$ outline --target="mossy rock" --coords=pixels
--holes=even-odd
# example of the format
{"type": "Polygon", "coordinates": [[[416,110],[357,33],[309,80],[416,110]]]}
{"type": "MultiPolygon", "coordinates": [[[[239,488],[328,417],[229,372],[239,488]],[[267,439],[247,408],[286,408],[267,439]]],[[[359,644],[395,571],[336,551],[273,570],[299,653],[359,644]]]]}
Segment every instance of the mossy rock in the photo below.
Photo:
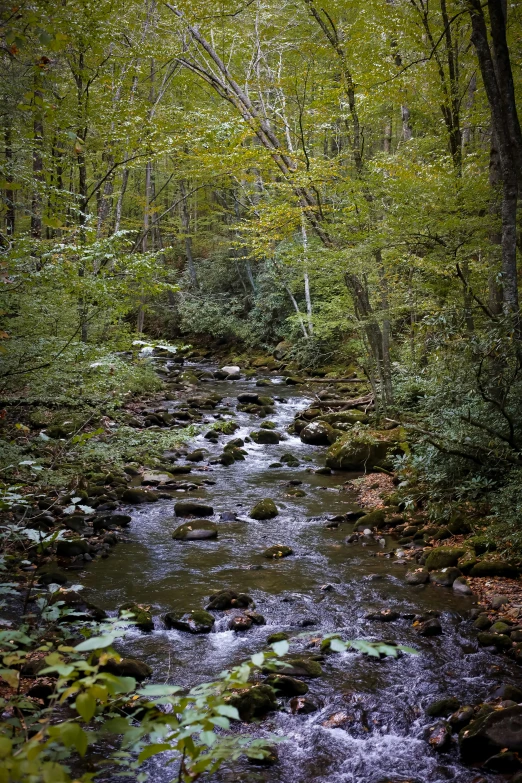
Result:
{"type": "Polygon", "coordinates": [[[157,493],[137,488],[127,488],[122,492],[121,498],[124,502],[135,505],[143,503],[154,502],[159,499],[157,493]]]}
{"type": "Polygon", "coordinates": [[[275,545],[268,548],[263,552],[263,556],[268,559],[275,559],[284,558],[294,554],[293,550],[291,547],[284,545],[275,545]]]}
{"type": "Polygon", "coordinates": [[[121,615],[123,611],[127,611],[132,612],[134,624],[137,628],[145,632],[153,631],[154,627],[153,619],[150,610],[133,602],[128,602],[121,605],[118,610],[118,614],[121,615]]]}
{"type": "Polygon", "coordinates": [[[267,641],[266,639],[267,644],[273,644],[278,642],[287,640],[289,638],[289,634],[285,632],[276,632],[268,636],[267,641]]]}
{"type": "Polygon", "coordinates": [[[464,555],[466,549],[455,547],[439,547],[432,550],[427,557],[425,564],[429,571],[435,570],[439,571],[445,568],[456,566],[460,558],[464,555]]]}
{"type": "Polygon", "coordinates": [[[485,536],[475,535],[477,536],[470,537],[467,541],[474,549],[476,554],[479,555],[489,552],[496,551],[497,547],[496,543],[491,541],[485,536]]]}
{"type": "Polygon", "coordinates": [[[307,684],[301,680],[284,674],[273,673],[267,676],[265,682],[269,685],[279,694],[283,696],[288,697],[304,695],[308,692],[309,688],[307,684]]]}
{"type": "Polygon", "coordinates": [[[64,539],[62,540],[58,540],[56,544],[56,551],[58,556],[63,557],[72,557],[89,553],[90,547],[87,541],[83,539],[64,539]]]}
{"type": "MultiPolygon", "coordinates": [[[[300,657],[289,657],[283,659],[285,664],[284,671],[286,675],[295,677],[316,678],[322,676],[323,672],[321,665],[316,661],[308,658],[300,657]]],[[[270,673],[269,670],[262,669],[266,673],[270,673]]]]}
{"type": "Polygon", "coordinates": [[[150,666],[143,661],[133,658],[121,658],[119,661],[111,657],[107,662],[100,667],[101,671],[107,672],[119,677],[131,677],[139,682],[151,676],[153,672],[150,666]]]}
{"type": "Polygon", "coordinates": [[[66,573],[61,569],[60,569],[56,563],[52,562],[42,566],[37,571],[37,578],[39,583],[46,585],[54,584],[63,585],[67,583],[68,577],[66,573]]]}
{"type": "Polygon", "coordinates": [[[361,430],[357,429],[347,433],[333,443],[328,450],[326,458],[326,465],[332,469],[346,471],[371,470],[378,467],[385,467],[389,462],[390,457],[399,451],[398,440],[399,434],[395,431],[361,430]]]}
{"type": "Polygon", "coordinates": [[[491,633],[501,634],[505,634],[510,632],[511,626],[506,623],[501,621],[497,621],[491,625],[490,630],[491,633]]]}
{"type": "Polygon", "coordinates": [[[522,707],[517,705],[501,710],[495,710],[475,719],[459,733],[459,744],[461,756],[468,763],[475,763],[484,761],[502,749],[519,753],[522,752],[522,707]]]}
{"type": "Polygon", "coordinates": [[[430,717],[446,717],[458,710],[460,706],[460,701],[455,697],[447,697],[431,703],[426,710],[426,714],[430,717]]]}
{"type": "Polygon", "coordinates": [[[235,462],[235,457],[231,451],[227,450],[222,453],[218,459],[219,463],[227,467],[231,465],[235,462]]]}
{"type": "Polygon", "coordinates": [[[500,561],[487,560],[483,560],[476,563],[471,570],[469,574],[472,577],[498,577],[517,578],[519,574],[519,569],[514,565],[500,561]]]}
{"type": "Polygon", "coordinates": [[[363,526],[363,525],[368,528],[374,528],[380,529],[385,526],[386,522],[386,512],[382,509],[376,509],[362,516],[358,520],[358,525],[363,526]]]}
{"type": "Polygon", "coordinates": [[[201,517],[212,516],[215,510],[211,506],[194,501],[178,501],[173,508],[177,517],[197,516],[201,517]]]}
{"type": "Polygon", "coordinates": [[[279,433],[275,431],[267,429],[262,429],[258,431],[254,431],[250,432],[250,436],[255,443],[266,445],[277,444],[279,443],[281,437],[279,433]]]}
{"type": "Polygon", "coordinates": [[[164,621],[167,628],[172,628],[193,634],[207,634],[211,632],[215,622],[215,618],[207,611],[201,609],[197,609],[186,612],[169,612],[164,617],[164,621]]]}
{"type": "Polygon", "coordinates": [[[286,464],[290,467],[295,467],[300,465],[299,461],[297,457],[291,453],[287,452],[280,457],[281,462],[286,464]]]}
{"type": "Polygon", "coordinates": [[[299,436],[302,442],[312,445],[328,445],[334,443],[337,437],[337,434],[329,423],[322,421],[313,421],[300,430],[299,436]]]}
{"type": "Polygon", "coordinates": [[[506,650],[510,648],[512,644],[510,637],[506,635],[493,633],[484,631],[477,634],[477,641],[482,646],[493,646],[500,650],[506,650]]]}
{"type": "Polygon", "coordinates": [[[273,430],[277,428],[277,426],[276,422],[270,421],[265,421],[260,424],[260,428],[262,429],[273,430]]]}
{"type": "Polygon", "coordinates": [[[336,413],[324,414],[317,417],[321,420],[333,426],[341,423],[351,425],[358,423],[367,423],[369,419],[368,415],[361,411],[357,410],[353,410],[349,411],[341,411],[336,413]]]}
{"type": "Polygon", "coordinates": [[[274,400],[272,397],[265,395],[259,395],[258,398],[258,404],[259,404],[264,407],[269,407],[274,405],[274,400]]]}
{"type": "Polygon", "coordinates": [[[226,610],[232,608],[246,608],[251,605],[253,605],[253,599],[246,594],[237,592],[229,589],[230,590],[222,590],[217,593],[210,596],[210,601],[206,609],[209,610],[226,610]]]}
{"type": "Polygon", "coordinates": [[[272,499],[267,498],[258,502],[253,508],[250,513],[250,517],[257,520],[266,520],[271,519],[277,516],[279,512],[276,505],[272,499]]]}
{"type": "Polygon", "coordinates": [[[196,519],[185,523],[177,528],[172,534],[173,539],[184,541],[196,541],[214,539],[218,538],[218,531],[216,527],[206,520],[200,520],[196,519]]]}
{"type": "Polygon", "coordinates": [[[461,570],[463,574],[468,575],[477,562],[478,562],[472,550],[467,550],[459,559],[457,563],[457,567],[461,570]]]}
{"type": "Polygon", "coordinates": [[[274,690],[271,686],[264,684],[258,684],[239,690],[228,698],[228,703],[236,708],[242,721],[249,722],[256,718],[264,718],[269,712],[274,711],[278,708],[276,694],[274,690]]]}

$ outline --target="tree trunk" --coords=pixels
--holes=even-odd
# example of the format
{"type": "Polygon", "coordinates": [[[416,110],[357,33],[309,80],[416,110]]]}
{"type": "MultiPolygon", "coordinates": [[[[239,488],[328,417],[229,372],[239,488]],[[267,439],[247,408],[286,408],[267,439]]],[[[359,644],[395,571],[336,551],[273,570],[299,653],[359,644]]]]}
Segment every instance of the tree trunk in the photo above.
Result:
{"type": "MultiPolygon", "coordinates": [[[[16,218],[14,195],[14,191],[7,186],[5,192],[6,214],[5,212],[6,232],[8,239],[12,238],[15,234],[16,218]]],[[[14,173],[12,169],[13,150],[12,149],[12,131],[10,122],[7,122],[5,129],[5,155],[7,180],[11,181],[14,173]]]]}
{"type": "MultiPolygon", "coordinates": [[[[40,239],[42,235],[42,198],[41,187],[44,179],[42,150],[43,146],[43,121],[41,108],[35,104],[33,126],[33,158],[32,162],[33,180],[34,180],[33,187],[31,209],[31,236],[35,238],[40,239]]],[[[34,82],[34,94],[35,98],[42,99],[41,84],[41,76],[38,72],[35,77],[34,82]]]]}
{"type": "Polygon", "coordinates": [[[187,266],[189,273],[192,285],[195,289],[199,287],[196,269],[193,256],[192,247],[192,240],[190,232],[190,212],[189,208],[186,184],[182,179],[179,184],[181,200],[180,209],[181,219],[184,237],[187,266]]]}

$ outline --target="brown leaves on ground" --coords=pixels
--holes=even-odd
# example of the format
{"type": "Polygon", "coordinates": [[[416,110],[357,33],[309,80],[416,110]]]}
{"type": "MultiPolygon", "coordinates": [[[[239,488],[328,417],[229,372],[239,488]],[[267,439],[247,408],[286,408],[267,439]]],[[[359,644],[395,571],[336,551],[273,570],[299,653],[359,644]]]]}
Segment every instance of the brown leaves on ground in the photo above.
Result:
{"type": "Polygon", "coordinates": [[[344,485],[344,489],[351,492],[356,491],[356,502],[364,508],[380,509],[384,507],[384,498],[396,490],[393,481],[393,477],[383,473],[371,473],[359,478],[351,480],[344,485]]]}

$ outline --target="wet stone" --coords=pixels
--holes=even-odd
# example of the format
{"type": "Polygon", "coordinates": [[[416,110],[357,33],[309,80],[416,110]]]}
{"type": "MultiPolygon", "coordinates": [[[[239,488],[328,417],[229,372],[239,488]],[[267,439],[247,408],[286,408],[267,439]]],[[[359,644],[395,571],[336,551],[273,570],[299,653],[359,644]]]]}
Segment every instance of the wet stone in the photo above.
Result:
{"type": "Polygon", "coordinates": [[[169,612],[164,617],[164,621],[167,628],[171,628],[187,632],[193,634],[206,634],[211,632],[215,622],[215,618],[208,612],[204,610],[192,610],[188,612],[169,612]]]}
{"type": "Polygon", "coordinates": [[[212,539],[216,539],[218,535],[218,531],[217,528],[206,520],[192,520],[176,528],[172,534],[173,539],[184,541],[199,541],[212,539]]]}
{"type": "Polygon", "coordinates": [[[180,501],[175,504],[174,509],[176,516],[180,517],[195,516],[213,516],[214,510],[211,506],[194,501],[180,501]]]}

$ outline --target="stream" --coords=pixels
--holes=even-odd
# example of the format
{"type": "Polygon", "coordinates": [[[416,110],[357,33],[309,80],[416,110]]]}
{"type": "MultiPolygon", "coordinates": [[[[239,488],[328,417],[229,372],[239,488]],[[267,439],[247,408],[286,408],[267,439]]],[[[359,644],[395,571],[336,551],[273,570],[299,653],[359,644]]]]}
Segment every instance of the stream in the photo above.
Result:
{"type": "MultiPolygon", "coordinates": [[[[129,509],[132,518],[127,541],[114,548],[109,559],[96,559],[83,580],[90,598],[111,613],[126,600],[151,605],[155,620],[154,632],[129,631],[120,645],[120,651],[144,660],[154,669],[153,681],[190,686],[210,679],[265,647],[268,635],[281,630],[295,637],[307,630],[315,637],[339,630],[345,639],[390,640],[416,648],[420,654],[377,660],[354,652],[326,655],[323,677],[307,681],[318,710],[308,715],[292,715],[284,698],[281,711],[243,729],[258,736],[278,735],[287,739],[278,748],[280,762],[271,768],[254,767],[245,762],[221,769],[211,780],[226,783],[265,781],[280,783],[377,783],[405,781],[429,783],[499,780],[499,775],[481,775],[461,764],[455,747],[447,753],[435,753],[426,742],[426,727],[437,722],[425,716],[425,706],[440,697],[457,696],[465,705],[490,697],[499,683],[520,681],[519,669],[507,659],[478,648],[469,615],[474,600],[434,586],[409,587],[404,580],[405,567],[375,552],[397,548],[396,540],[386,535],[385,543],[376,546],[348,545],[343,541],[355,525],[344,522],[335,529],[326,528],[327,519],[353,508],[354,497],[338,488],[355,474],[318,475],[312,470],[324,465],[325,447],[304,445],[297,436],[289,435],[277,445],[246,444],[247,458],[228,467],[193,462],[190,477],[211,479],[215,484],[129,509]],[[212,633],[197,636],[164,627],[160,618],[167,612],[204,607],[210,594],[229,587],[250,594],[267,623],[239,633],[227,629],[228,617],[220,612],[212,633]],[[172,530],[186,520],[173,518],[175,499],[199,498],[213,506],[219,533],[217,540],[180,542],[172,539],[172,530]],[[430,638],[419,637],[412,626],[413,615],[439,611],[444,634],[430,638]],[[249,511],[257,501],[270,497],[275,501],[280,515],[266,522],[249,519],[249,511]],[[402,613],[399,621],[386,623],[364,619],[369,610],[392,608],[402,613]],[[261,554],[268,546],[279,543],[291,546],[294,556],[269,562],[261,554]],[[270,468],[285,451],[298,458],[299,467],[270,468]],[[300,480],[305,497],[287,496],[288,481],[300,480]],[[219,521],[222,512],[235,512],[238,521],[219,521]]],[[[277,386],[256,389],[254,380],[201,382],[198,395],[217,393],[225,399],[214,411],[205,411],[205,424],[215,421],[215,414],[232,413],[240,427],[233,435],[221,435],[217,445],[204,439],[205,426],[189,447],[208,449],[210,457],[220,455],[226,441],[245,437],[262,423],[257,416],[236,411],[237,395],[248,390],[276,397],[274,420],[283,434],[298,410],[308,406],[311,397],[271,376],[277,386]]],[[[167,783],[176,772],[159,757],[148,762],[151,783],[167,783]]],[[[301,636],[293,645],[304,650],[309,641],[301,636]]],[[[163,402],[165,410],[175,410],[178,402],[163,402]]]]}

